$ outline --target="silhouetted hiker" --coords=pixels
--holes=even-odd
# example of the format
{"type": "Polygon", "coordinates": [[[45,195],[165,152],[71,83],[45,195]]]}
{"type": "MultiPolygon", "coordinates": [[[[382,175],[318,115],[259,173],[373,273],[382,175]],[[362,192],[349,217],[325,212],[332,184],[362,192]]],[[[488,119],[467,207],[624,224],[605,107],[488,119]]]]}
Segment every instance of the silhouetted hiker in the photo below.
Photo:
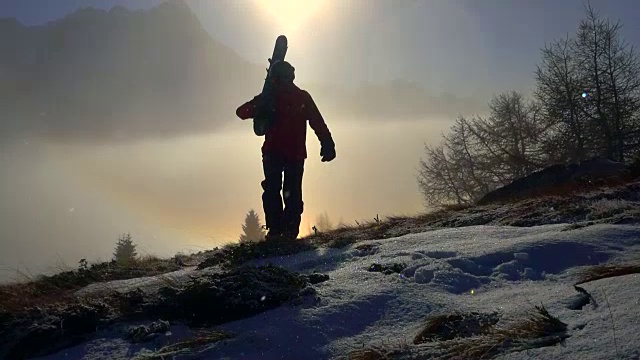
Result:
{"type": "MultiPolygon", "coordinates": [[[[268,230],[266,240],[297,238],[303,210],[302,189],[302,182],[305,158],[307,158],[306,145],[307,120],[321,143],[320,157],[323,162],[332,161],[336,156],[335,145],[330,132],[311,95],[294,84],[295,70],[288,62],[283,61],[273,65],[273,78],[275,89],[275,120],[271,128],[267,131],[262,148],[262,156],[264,179],[261,184],[264,191],[262,195],[266,226],[268,230]]],[[[260,94],[239,107],[236,112],[238,117],[244,120],[255,117],[260,94]]]]}

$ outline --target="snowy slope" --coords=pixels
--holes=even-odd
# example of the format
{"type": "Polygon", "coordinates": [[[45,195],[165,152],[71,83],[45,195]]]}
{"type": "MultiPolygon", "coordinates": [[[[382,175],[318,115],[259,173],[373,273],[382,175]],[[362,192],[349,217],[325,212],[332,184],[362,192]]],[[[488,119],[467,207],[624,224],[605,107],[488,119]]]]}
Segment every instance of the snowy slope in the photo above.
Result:
{"type": "MultiPolygon", "coordinates": [[[[542,304],[555,316],[568,325],[568,338],[560,345],[502,354],[497,358],[512,359],[640,359],[640,275],[636,274],[604,279],[582,284],[599,306],[586,305],[580,310],[569,310],[569,306],[578,294],[574,289],[576,270],[589,265],[640,260],[640,225],[596,225],[574,230],[568,224],[523,227],[480,226],[437,230],[388,239],[364,241],[341,249],[321,249],[284,257],[267,259],[256,263],[270,263],[301,272],[322,272],[330,275],[330,280],[316,285],[317,295],[298,305],[287,305],[247,319],[225,324],[219,328],[236,334],[232,339],[202,347],[178,358],[203,359],[328,359],[345,357],[350,351],[367,346],[382,346],[401,349],[398,358],[424,358],[432,354],[430,346],[412,344],[426,315],[459,311],[498,312],[501,319],[517,319],[536,305],[542,304]],[[402,263],[408,266],[400,273],[386,274],[366,271],[374,263],[383,264],[402,263]]],[[[41,359],[124,359],[151,352],[164,344],[189,336],[191,330],[175,323],[170,332],[153,342],[132,345],[107,330],[87,343],[41,359]]],[[[127,284],[113,283],[120,290],[127,284]]]]}

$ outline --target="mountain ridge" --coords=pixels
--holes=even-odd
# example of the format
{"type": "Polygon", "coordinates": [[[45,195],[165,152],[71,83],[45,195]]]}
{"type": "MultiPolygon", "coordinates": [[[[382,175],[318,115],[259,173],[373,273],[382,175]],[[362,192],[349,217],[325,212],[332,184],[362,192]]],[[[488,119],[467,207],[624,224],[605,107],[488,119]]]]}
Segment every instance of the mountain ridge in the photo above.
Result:
{"type": "Polygon", "coordinates": [[[0,48],[5,55],[0,55],[0,77],[5,86],[0,85],[0,93],[7,95],[0,102],[5,116],[14,118],[12,130],[18,132],[35,130],[38,134],[56,138],[81,137],[95,140],[147,136],[175,135],[186,132],[213,131],[223,122],[210,119],[223,108],[228,108],[224,113],[234,114],[231,105],[245,97],[246,89],[254,85],[260,68],[247,62],[231,49],[210,37],[188,6],[181,2],[167,2],[149,10],[129,10],[117,6],[108,11],[88,7],[79,9],[64,18],[36,26],[25,26],[15,19],[0,21],[0,27],[5,36],[0,36],[0,48]],[[245,74],[238,78],[233,78],[234,74],[245,74]]]}
{"type": "MultiPolygon", "coordinates": [[[[0,115],[6,120],[0,137],[21,139],[31,135],[62,141],[113,142],[135,140],[143,138],[162,138],[218,131],[233,116],[238,105],[259,93],[264,77],[264,64],[249,61],[208,33],[196,15],[183,0],[162,3],[151,9],[131,10],[118,5],[108,10],[84,7],[62,18],[39,25],[26,26],[14,18],[0,19],[0,115]]],[[[409,81],[374,84],[361,84],[351,89],[337,79],[323,83],[300,84],[310,91],[327,117],[384,121],[450,118],[461,113],[482,112],[485,106],[478,101],[445,94],[434,94],[409,81]]]]}

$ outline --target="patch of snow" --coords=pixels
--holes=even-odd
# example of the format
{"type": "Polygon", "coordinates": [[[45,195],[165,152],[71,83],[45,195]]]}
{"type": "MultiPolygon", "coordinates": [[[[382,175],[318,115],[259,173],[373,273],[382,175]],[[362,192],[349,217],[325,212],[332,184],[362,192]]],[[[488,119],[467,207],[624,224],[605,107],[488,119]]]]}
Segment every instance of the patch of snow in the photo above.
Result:
{"type": "Polygon", "coordinates": [[[75,292],[77,296],[92,295],[97,295],[114,291],[125,292],[132,291],[139,288],[147,293],[155,292],[161,287],[176,283],[179,283],[189,279],[189,276],[193,275],[197,266],[191,266],[172,272],[159,275],[112,281],[91,284],[75,292]]]}
{"type": "MultiPolygon", "coordinates": [[[[580,309],[570,309],[578,296],[573,287],[576,271],[585,266],[640,258],[640,226],[603,224],[567,231],[567,223],[524,228],[516,227],[484,226],[444,229],[380,240],[365,241],[340,249],[321,249],[298,254],[255,261],[254,265],[270,263],[303,273],[322,272],[329,275],[329,280],[312,286],[317,290],[318,300],[295,305],[288,305],[245,319],[224,324],[217,328],[236,334],[234,338],[208,347],[194,357],[185,358],[238,359],[325,359],[344,357],[352,350],[375,344],[410,344],[428,314],[461,311],[498,312],[505,318],[521,316],[523,311],[542,303],[550,313],[569,325],[569,338],[561,345],[499,355],[504,359],[545,358],[577,358],[581,359],[638,358],[640,339],[640,309],[639,305],[640,275],[631,275],[586,283],[582,286],[592,294],[598,305],[597,309],[588,304],[580,309]],[[402,263],[408,265],[399,275],[366,271],[372,263],[385,264],[402,263]],[[375,251],[358,250],[359,245],[374,244],[375,251]]],[[[43,359],[111,359],[138,353],[141,346],[99,335],[82,345],[43,359]],[[75,358],[62,356],[74,351],[75,358]]],[[[176,281],[196,272],[190,270],[173,275],[176,281]]],[[[146,279],[144,283],[157,285],[158,280],[146,279]]],[[[124,283],[117,283],[121,290],[124,283]]]]}

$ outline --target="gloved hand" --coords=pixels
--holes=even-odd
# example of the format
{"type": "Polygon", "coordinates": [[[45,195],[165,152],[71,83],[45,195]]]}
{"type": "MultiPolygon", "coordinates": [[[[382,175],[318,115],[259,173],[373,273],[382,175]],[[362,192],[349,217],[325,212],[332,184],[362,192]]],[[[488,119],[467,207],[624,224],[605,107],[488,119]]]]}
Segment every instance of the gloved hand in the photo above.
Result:
{"type": "Polygon", "coordinates": [[[331,161],[336,158],[335,144],[331,137],[322,141],[321,142],[321,149],[320,154],[322,163],[323,162],[327,162],[331,161]]]}

